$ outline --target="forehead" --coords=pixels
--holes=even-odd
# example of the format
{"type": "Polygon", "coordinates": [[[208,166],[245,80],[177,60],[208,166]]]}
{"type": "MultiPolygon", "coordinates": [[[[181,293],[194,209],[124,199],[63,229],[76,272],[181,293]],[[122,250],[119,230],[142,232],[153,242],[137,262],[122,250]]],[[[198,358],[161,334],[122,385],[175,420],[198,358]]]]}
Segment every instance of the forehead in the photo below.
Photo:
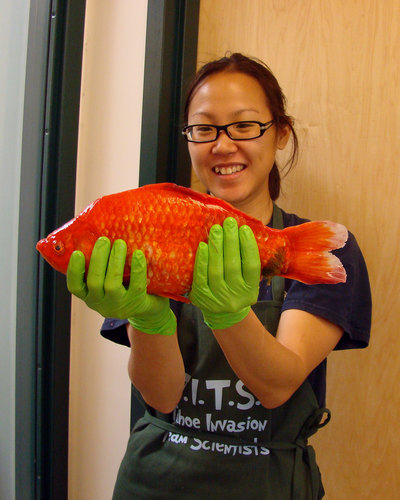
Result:
{"type": "Polygon", "coordinates": [[[220,113],[237,114],[241,111],[246,111],[263,114],[269,111],[268,101],[264,91],[259,82],[253,77],[244,73],[236,72],[224,72],[211,75],[201,82],[192,97],[189,108],[189,116],[194,116],[203,114],[207,115],[220,113]]]}

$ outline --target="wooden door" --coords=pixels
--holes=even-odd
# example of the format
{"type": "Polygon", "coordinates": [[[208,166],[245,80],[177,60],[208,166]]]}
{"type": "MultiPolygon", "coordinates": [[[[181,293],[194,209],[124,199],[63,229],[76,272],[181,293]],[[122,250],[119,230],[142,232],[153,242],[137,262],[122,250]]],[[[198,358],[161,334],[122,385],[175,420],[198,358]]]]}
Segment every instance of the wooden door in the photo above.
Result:
{"type": "Polygon", "coordinates": [[[258,57],[267,63],[277,77],[287,97],[289,113],[294,116],[301,145],[300,161],[284,182],[284,192],[278,203],[285,209],[313,219],[330,219],[343,223],[355,234],[365,256],[370,274],[374,305],[371,346],[364,351],[334,352],[328,362],[328,404],[333,414],[332,422],[313,439],[329,500],[400,499],[400,441],[398,428],[400,421],[400,259],[398,249],[400,237],[400,63],[400,1],[393,0],[201,0],[198,64],[235,51],[258,57]]]}

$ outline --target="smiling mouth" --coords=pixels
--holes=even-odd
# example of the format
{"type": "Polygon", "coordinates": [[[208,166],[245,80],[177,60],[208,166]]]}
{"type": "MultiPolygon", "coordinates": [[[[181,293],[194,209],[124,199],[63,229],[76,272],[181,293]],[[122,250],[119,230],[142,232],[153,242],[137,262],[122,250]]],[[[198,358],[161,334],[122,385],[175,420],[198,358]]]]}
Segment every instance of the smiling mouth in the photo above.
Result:
{"type": "Polygon", "coordinates": [[[230,165],[232,166],[220,167],[214,167],[214,172],[219,175],[230,175],[241,171],[246,167],[243,165],[230,165]]]}

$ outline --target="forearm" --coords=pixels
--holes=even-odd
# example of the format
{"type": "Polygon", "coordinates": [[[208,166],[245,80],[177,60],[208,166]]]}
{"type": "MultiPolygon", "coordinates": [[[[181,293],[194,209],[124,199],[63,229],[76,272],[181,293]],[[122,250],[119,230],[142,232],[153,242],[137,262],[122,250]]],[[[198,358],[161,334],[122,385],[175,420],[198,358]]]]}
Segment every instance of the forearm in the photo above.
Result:
{"type": "Polygon", "coordinates": [[[131,354],[129,359],[128,370],[131,381],[140,392],[145,402],[160,412],[167,413],[173,411],[181,397],[185,380],[185,371],[176,333],[170,336],[160,335],[150,335],[139,331],[128,325],[128,334],[131,344],[131,354]]]}
{"type": "Polygon", "coordinates": [[[265,329],[254,313],[252,310],[242,321],[226,329],[215,330],[214,334],[228,361],[233,370],[246,386],[250,390],[254,393],[264,407],[271,408],[279,406],[291,397],[307,376],[306,368],[300,356],[283,345],[265,329]]]}

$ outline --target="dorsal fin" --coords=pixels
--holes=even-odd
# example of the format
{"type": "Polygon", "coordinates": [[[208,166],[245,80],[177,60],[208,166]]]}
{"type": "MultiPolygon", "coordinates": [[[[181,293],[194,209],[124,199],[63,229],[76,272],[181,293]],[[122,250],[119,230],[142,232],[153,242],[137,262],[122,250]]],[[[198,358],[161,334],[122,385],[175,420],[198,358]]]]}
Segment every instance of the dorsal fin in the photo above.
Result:
{"type": "Polygon", "coordinates": [[[154,192],[155,190],[168,191],[174,193],[180,193],[191,198],[207,205],[216,206],[220,207],[232,213],[249,221],[261,223],[258,219],[252,217],[237,209],[227,202],[211,195],[193,190],[190,188],[185,187],[172,183],[161,183],[157,184],[150,184],[142,187],[139,189],[148,189],[154,192]]]}

